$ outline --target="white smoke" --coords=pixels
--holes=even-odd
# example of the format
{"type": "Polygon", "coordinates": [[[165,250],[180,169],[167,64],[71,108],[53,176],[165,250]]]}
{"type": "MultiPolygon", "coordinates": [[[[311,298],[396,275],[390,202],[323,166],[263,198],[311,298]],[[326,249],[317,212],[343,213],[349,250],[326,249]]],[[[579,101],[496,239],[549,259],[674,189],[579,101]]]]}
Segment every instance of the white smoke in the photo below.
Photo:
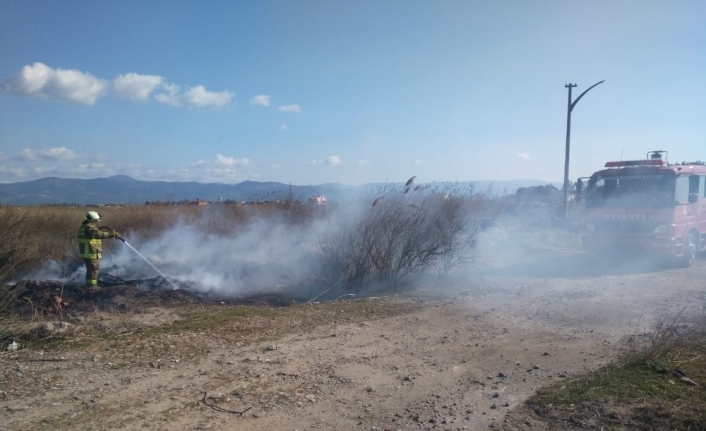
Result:
{"type": "MultiPolygon", "coordinates": [[[[381,195],[369,194],[360,201],[338,206],[334,205],[311,208],[315,214],[313,222],[292,223],[291,214],[276,211],[277,215],[268,215],[267,210],[253,210],[248,222],[231,220],[235,213],[225,206],[212,205],[196,220],[181,219],[166,231],[139,236],[127,228],[123,233],[127,244],[114,240],[104,240],[104,249],[99,282],[114,284],[134,284],[146,288],[172,288],[168,282],[155,282],[155,278],[162,276],[181,289],[223,297],[240,297],[260,293],[281,293],[290,297],[307,297],[312,293],[319,293],[333,283],[328,272],[322,270],[321,242],[337,238],[330,235],[350,228],[351,220],[356,220],[358,215],[372,210],[381,195]],[[329,277],[325,280],[316,277],[329,277]]],[[[75,259],[64,263],[51,262],[29,278],[76,283],[81,283],[86,276],[82,262],[75,259]]],[[[380,211],[380,205],[394,205],[395,201],[390,199],[398,193],[401,204],[407,209],[432,205],[435,199],[445,199],[447,195],[434,192],[430,194],[400,185],[397,191],[380,193],[390,193],[373,211],[380,211]]],[[[347,242],[333,245],[345,247],[347,242]]]]}
{"type": "MultiPolygon", "coordinates": [[[[154,239],[129,238],[128,242],[170,280],[190,290],[222,296],[237,296],[257,292],[269,292],[292,288],[313,276],[312,259],[315,255],[317,244],[317,231],[323,223],[317,223],[306,228],[299,228],[283,223],[263,221],[257,221],[239,230],[224,234],[208,231],[194,225],[180,223],[154,239]]],[[[116,248],[112,264],[131,279],[150,278],[158,275],[154,269],[142,259],[129,246],[116,248]]]]}
{"type": "MultiPolygon", "coordinates": [[[[320,233],[330,228],[330,217],[317,220],[304,226],[298,226],[277,218],[269,220],[258,218],[246,224],[235,225],[230,229],[223,228],[227,223],[219,223],[220,212],[215,211],[195,223],[180,221],[169,229],[152,238],[143,238],[126,232],[125,237],[127,245],[115,240],[103,240],[104,248],[99,280],[108,280],[111,284],[123,282],[149,286],[155,284],[152,280],[161,275],[180,288],[199,293],[207,293],[221,297],[235,297],[260,293],[282,292],[292,296],[305,295],[309,292],[295,291],[302,286],[312,286],[315,280],[315,263],[320,233]]],[[[85,273],[82,263],[58,262],[50,261],[29,278],[35,279],[77,283],[83,281],[85,273]]],[[[167,283],[159,283],[161,287],[172,287],[167,283]]]]}

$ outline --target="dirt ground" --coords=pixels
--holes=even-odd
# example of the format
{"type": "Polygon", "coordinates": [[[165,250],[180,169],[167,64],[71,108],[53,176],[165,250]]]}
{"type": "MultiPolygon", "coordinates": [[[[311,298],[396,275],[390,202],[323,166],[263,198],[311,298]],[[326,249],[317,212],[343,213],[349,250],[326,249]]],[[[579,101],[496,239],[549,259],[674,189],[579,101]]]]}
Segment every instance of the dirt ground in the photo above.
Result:
{"type": "MultiPolygon", "coordinates": [[[[627,338],[649,331],[656,318],[686,309],[685,313],[703,313],[706,302],[706,260],[687,269],[629,266],[609,260],[589,266],[581,254],[545,250],[539,257],[520,264],[499,266],[490,263],[443,282],[443,286],[421,281],[419,289],[403,295],[361,301],[400,304],[410,310],[390,317],[371,312],[369,319],[338,319],[272,340],[253,342],[244,336],[239,343],[209,332],[187,335],[200,338],[198,352],[169,351],[169,337],[152,340],[145,336],[131,344],[132,351],[116,351],[108,345],[101,352],[84,346],[68,351],[21,351],[0,354],[0,430],[312,430],[476,430],[491,427],[514,429],[515,425],[542,428],[531,416],[506,421],[507,415],[520,415],[520,405],[541,386],[571,379],[601,367],[627,347],[627,338]],[[160,343],[151,360],[130,360],[132,355],[144,357],[150,343],[160,343]]],[[[174,314],[157,307],[141,316],[152,325],[173,321],[174,314]]],[[[188,336],[177,333],[168,336],[175,339],[188,336]]]]}

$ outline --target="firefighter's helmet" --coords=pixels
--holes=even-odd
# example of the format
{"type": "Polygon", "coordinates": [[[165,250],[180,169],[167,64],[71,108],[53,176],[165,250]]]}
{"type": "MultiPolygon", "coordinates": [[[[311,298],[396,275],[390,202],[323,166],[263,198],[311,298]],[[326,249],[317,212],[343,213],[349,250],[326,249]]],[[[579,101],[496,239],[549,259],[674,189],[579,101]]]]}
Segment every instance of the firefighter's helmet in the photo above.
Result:
{"type": "Polygon", "coordinates": [[[93,211],[88,211],[85,216],[84,220],[88,222],[99,220],[100,220],[100,216],[97,212],[93,211]]]}

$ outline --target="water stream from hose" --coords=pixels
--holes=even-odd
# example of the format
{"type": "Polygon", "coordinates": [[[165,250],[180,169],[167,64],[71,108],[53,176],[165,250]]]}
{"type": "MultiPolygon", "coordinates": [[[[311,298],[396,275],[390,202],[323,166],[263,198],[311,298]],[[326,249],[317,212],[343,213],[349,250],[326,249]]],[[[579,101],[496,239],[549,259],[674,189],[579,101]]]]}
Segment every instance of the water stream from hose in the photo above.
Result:
{"type": "Polygon", "coordinates": [[[129,247],[131,249],[146,262],[160,275],[166,280],[170,283],[175,290],[179,288],[170,280],[158,269],[146,258],[126,241],[123,238],[123,243],[129,247]]]}

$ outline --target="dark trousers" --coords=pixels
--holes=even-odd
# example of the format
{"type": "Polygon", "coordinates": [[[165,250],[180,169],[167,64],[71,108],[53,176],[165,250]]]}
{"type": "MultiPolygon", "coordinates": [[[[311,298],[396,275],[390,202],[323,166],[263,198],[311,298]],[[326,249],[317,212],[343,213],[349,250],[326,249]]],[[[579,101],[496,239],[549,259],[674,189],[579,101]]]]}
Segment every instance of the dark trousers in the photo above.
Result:
{"type": "Polygon", "coordinates": [[[86,277],[85,282],[86,286],[97,286],[98,282],[99,268],[99,259],[83,259],[86,267],[86,277]]]}

